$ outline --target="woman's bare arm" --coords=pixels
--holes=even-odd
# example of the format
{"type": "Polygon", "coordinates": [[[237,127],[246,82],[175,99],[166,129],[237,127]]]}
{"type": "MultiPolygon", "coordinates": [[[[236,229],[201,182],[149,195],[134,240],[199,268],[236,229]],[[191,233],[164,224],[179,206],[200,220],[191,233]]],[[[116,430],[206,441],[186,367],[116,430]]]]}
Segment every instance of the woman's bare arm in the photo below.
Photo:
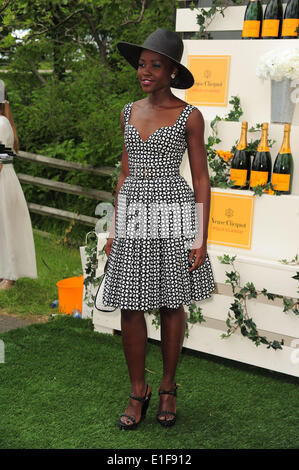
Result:
{"type": "MultiPolygon", "coordinates": [[[[113,218],[110,231],[108,240],[105,246],[105,251],[108,257],[110,255],[111,247],[115,234],[115,227],[117,208],[118,198],[118,194],[122,185],[124,181],[129,175],[128,154],[124,143],[123,141],[123,146],[121,164],[121,171],[116,188],[115,203],[113,218]]],[[[122,110],[120,117],[120,122],[123,135],[124,135],[124,110],[122,110]]]]}
{"type": "Polygon", "coordinates": [[[210,210],[210,200],[211,190],[207,159],[206,149],[204,141],[204,120],[202,115],[199,110],[194,110],[189,116],[186,127],[186,135],[191,173],[195,198],[195,203],[200,203],[198,207],[198,214],[202,221],[199,220],[199,235],[196,240],[191,251],[190,258],[196,257],[195,262],[191,269],[194,269],[204,262],[207,251],[207,246],[208,230],[210,210]]]}

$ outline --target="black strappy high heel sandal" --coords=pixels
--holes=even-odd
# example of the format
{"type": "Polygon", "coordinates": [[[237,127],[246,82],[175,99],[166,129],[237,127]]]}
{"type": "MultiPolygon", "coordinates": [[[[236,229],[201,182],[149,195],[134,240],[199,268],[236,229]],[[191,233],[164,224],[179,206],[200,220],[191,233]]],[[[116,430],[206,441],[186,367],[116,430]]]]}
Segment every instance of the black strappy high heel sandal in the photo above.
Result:
{"type": "Polygon", "coordinates": [[[136,429],[143,419],[145,419],[150,400],[152,394],[151,390],[147,396],[148,388],[148,384],[147,384],[145,393],[143,397],[137,397],[132,394],[129,395],[131,399],[133,399],[142,402],[141,416],[139,421],[137,423],[134,416],[131,416],[127,414],[122,414],[118,422],[119,429],[132,430],[136,429]],[[130,419],[132,422],[132,424],[128,424],[124,423],[121,419],[122,417],[126,417],[130,419]]]}
{"type": "MultiPolygon", "coordinates": [[[[177,414],[175,412],[162,410],[162,411],[157,413],[157,420],[162,426],[169,427],[174,425],[176,421],[177,414]],[[171,415],[174,417],[170,420],[166,419],[166,415],[171,415]],[[165,419],[160,419],[161,416],[165,416],[165,419]]],[[[163,394],[167,394],[177,396],[177,386],[175,382],[175,386],[174,389],[167,391],[169,390],[163,390],[159,389],[159,396],[163,394]]]]}

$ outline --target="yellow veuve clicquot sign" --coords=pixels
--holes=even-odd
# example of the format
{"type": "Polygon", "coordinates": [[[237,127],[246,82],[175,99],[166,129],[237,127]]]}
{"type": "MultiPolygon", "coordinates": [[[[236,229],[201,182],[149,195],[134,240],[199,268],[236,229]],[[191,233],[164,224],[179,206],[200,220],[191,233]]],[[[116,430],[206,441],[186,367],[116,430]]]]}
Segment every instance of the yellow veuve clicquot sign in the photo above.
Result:
{"type": "Polygon", "coordinates": [[[187,66],[193,75],[194,77],[194,84],[191,88],[186,90],[185,95],[185,100],[189,103],[194,105],[215,106],[226,106],[227,102],[229,75],[230,63],[230,55],[188,55],[187,62],[187,66]]]}
{"type": "Polygon", "coordinates": [[[210,217],[209,222],[208,243],[236,247],[246,249],[251,249],[252,228],[254,208],[254,195],[245,195],[214,191],[212,188],[211,194],[210,217]]]}

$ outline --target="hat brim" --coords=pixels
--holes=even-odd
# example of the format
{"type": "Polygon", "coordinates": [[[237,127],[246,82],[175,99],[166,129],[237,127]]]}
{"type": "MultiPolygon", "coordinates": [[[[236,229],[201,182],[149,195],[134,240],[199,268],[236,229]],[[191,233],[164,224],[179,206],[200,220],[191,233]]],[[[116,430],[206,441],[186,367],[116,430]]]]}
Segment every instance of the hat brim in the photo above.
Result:
{"type": "Polygon", "coordinates": [[[171,79],[170,87],[181,89],[187,89],[192,87],[194,83],[194,78],[191,72],[183,65],[175,60],[171,57],[166,54],[160,52],[151,48],[147,48],[134,44],[126,42],[118,42],[117,46],[120,53],[135,69],[137,69],[140,55],[143,49],[147,49],[160,54],[168,58],[177,66],[178,70],[178,74],[176,75],[175,79],[171,79]]]}

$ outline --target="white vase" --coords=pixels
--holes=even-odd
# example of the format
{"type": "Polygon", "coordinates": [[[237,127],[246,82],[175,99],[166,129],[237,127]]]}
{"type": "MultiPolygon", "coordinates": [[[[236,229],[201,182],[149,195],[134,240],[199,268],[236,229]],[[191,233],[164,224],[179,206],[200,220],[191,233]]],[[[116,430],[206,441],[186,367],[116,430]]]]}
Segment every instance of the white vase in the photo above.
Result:
{"type": "Polygon", "coordinates": [[[292,92],[291,83],[291,79],[285,78],[280,81],[271,80],[271,122],[278,123],[291,123],[293,116],[295,107],[295,103],[291,99],[291,90],[292,92]]]}

